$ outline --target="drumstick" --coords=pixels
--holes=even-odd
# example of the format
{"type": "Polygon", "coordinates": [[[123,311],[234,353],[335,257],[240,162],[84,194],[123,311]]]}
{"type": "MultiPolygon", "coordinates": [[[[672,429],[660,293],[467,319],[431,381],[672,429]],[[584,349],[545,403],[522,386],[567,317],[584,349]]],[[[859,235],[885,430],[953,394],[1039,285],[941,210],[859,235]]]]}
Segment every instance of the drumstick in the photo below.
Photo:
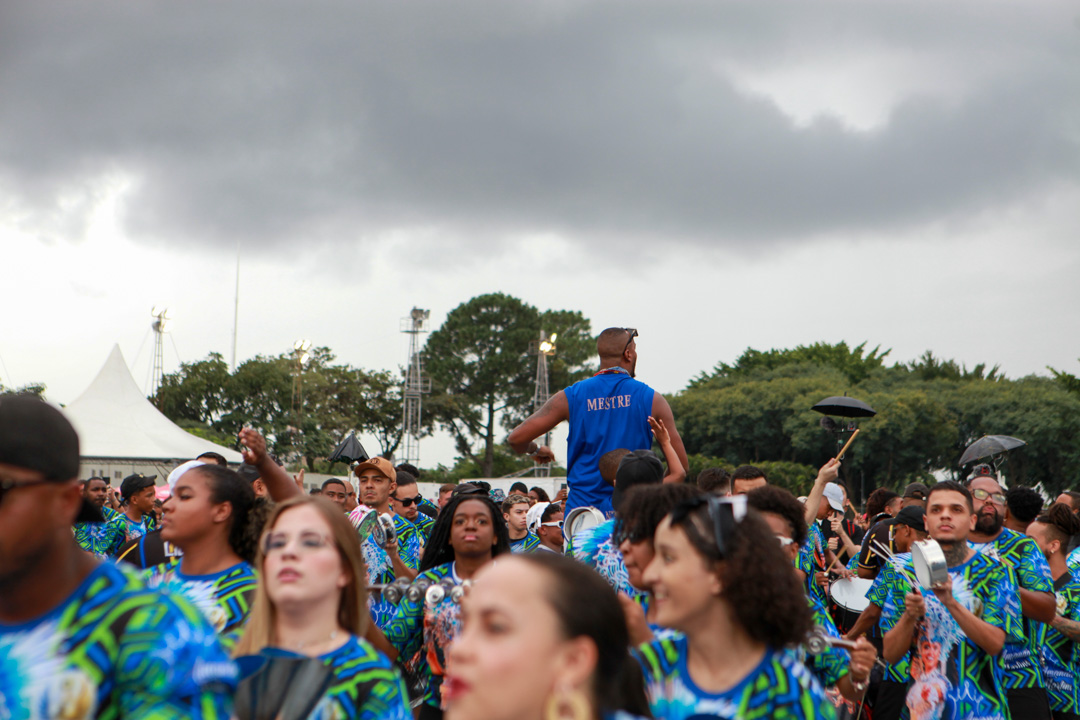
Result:
{"type": "Polygon", "coordinates": [[[837,461],[841,460],[855,438],[859,433],[861,429],[856,429],[852,434],[846,443],[836,457],[837,461]]]}

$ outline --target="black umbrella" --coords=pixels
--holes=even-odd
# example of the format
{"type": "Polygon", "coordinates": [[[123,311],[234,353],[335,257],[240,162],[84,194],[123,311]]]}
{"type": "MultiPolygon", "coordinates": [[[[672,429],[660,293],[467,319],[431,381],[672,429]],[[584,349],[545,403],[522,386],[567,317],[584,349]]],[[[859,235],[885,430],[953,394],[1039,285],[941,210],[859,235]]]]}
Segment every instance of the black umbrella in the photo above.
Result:
{"type": "Polygon", "coordinates": [[[814,405],[811,409],[828,416],[852,418],[861,417],[873,417],[877,413],[869,405],[862,401],[846,396],[828,397],[814,405]]]}
{"type": "Polygon", "coordinates": [[[1026,445],[1024,441],[1014,437],[999,435],[988,435],[977,440],[966,448],[959,461],[959,467],[984,458],[991,458],[996,455],[1003,454],[1013,449],[1026,445]]]}
{"type": "Polygon", "coordinates": [[[328,462],[341,462],[350,463],[369,459],[369,455],[356,437],[355,432],[352,432],[341,442],[327,458],[328,462]]]}

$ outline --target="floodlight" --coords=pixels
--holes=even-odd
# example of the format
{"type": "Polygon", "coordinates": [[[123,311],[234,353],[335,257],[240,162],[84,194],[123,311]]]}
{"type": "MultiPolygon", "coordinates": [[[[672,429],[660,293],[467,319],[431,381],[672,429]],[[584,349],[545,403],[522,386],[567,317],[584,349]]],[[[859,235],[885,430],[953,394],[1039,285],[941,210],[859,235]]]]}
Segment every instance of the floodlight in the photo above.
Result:
{"type": "Polygon", "coordinates": [[[308,340],[299,340],[294,343],[294,349],[306,355],[311,346],[311,342],[308,340]]]}

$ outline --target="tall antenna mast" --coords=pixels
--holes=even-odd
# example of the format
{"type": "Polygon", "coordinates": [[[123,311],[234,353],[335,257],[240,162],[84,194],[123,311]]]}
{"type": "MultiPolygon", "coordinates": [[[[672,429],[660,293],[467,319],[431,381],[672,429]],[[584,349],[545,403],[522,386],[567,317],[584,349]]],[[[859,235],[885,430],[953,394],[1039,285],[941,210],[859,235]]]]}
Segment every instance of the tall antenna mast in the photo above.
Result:
{"type": "Polygon", "coordinates": [[[419,442],[421,430],[421,399],[423,394],[431,393],[431,379],[423,377],[419,337],[420,333],[427,332],[427,322],[431,311],[413,307],[409,317],[402,319],[401,331],[410,335],[409,363],[403,388],[403,425],[401,461],[415,465],[419,465],[419,442]]]}
{"type": "Polygon", "coordinates": [[[170,320],[168,308],[159,310],[155,305],[150,312],[153,318],[152,329],[155,335],[155,344],[151,382],[149,393],[151,397],[155,396],[161,384],[163,376],[163,341],[164,335],[168,330],[170,320]]]}
{"type": "MultiPolygon", "coordinates": [[[[556,354],[555,344],[557,336],[554,332],[549,338],[546,338],[542,330],[539,341],[531,344],[529,352],[537,355],[537,369],[533,401],[533,413],[538,410],[550,399],[549,374],[548,376],[547,358],[556,354]]],[[[534,469],[536,477],[549,477],[551,471],[550,464],[537,464],[534,469]]],[[[551,433],[547,432],[544,437],[543,445],[550,446],[551,440],[551,433]]]]}

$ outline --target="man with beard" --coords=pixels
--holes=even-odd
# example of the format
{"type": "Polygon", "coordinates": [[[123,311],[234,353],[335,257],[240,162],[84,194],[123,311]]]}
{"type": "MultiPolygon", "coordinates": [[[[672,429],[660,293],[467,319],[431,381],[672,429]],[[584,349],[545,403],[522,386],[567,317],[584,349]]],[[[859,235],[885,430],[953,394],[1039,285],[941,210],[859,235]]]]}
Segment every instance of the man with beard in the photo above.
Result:
{"type": "MultiPolygon", "coordinates": [[[[885,565],[874,584],[881,587],[882,627],[885,631],[883,657],[893,667],[905,667],[912,684],[905,697],[912,718],[974,718],[1004,720],[1011,717],[996,660],[1006,642],[1023,640],[1017,589],[1006,566],[986,553],[976,552],[967,541],[977,522],[970,490],[957,483],[944,480],[928,491],[925,521],[928,534],[941,546],[949,576],[930,590],[913,589],[914,563],[910,556],[899,556],[897,566],[885,565]]],[[[1021,714],[1013,718],[1041,717],[1021,714]]]]}
{"type": "Polygon", "coordinates": [[[122,531],[114,526],[109,525],[107,521],[117,514],[114,510],[105,507],[108,497],[108,486],[102,477],[92,477],[83,484],[82,496],[86,502],[98,508],[106,522],[78,522],[74,524],[75,539],[81,548],[101,559],[108,557],[123,543],[124,536],[122,531]]]}
{"type": "Polygon", "coordinates": [[[1040,631],[1036,623],[1049,623],[1055,618],[1056,602],[1049,566],[1039,546],[1031,538],[1004,527],[1006,498],[999,483],[992,477],[983,475],[972,479],[969,484],[977,520],[970,538],[971,545],[977,551],[999,560],[1009,568],[1013,580],[1019,588],[1023,619],[1024,643],[1007,641],[999,659],[1002,683],[1007,692],[1010,713],[1014,718],[1035,719],[1051,717],[1045,681],[1039,659],[1042,654],[1035,643],[1040,631]]]}

